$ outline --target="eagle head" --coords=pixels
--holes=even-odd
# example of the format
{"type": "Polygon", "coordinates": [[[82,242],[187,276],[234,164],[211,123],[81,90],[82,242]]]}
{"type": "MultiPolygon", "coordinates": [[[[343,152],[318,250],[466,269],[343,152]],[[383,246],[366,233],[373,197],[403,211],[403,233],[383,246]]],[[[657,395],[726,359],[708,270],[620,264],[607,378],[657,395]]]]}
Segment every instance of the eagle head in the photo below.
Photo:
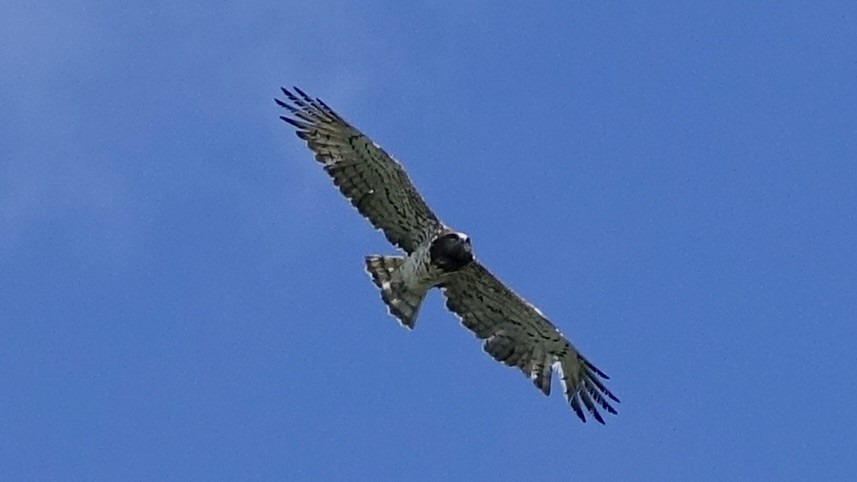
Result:
{"type": "Polygon", "coordinates": [[[470,239],[466,234],[452,231],[445,231],[436,237],[432,242],[429,251],[431,264],[446,272],[451,272],[459,270],[468,264],[473,260],[473,256],[470,239]]]}

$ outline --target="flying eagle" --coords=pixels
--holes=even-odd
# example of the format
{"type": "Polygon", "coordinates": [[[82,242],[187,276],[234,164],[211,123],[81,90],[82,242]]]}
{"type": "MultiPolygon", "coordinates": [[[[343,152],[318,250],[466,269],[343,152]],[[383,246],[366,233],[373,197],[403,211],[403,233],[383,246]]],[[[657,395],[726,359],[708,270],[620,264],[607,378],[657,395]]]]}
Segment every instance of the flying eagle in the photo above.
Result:
{"type": "Polygon", "coordinates": [[[579,353],[574,347],[540,311],[504,285],[474,257],[470,237],[443,224],[426,204],[399,163],[379,146],[347,122],[320,99],[310,97],[295,86],[293,93],[283,87],[284,100],[275,99],[277,104],[289,112],[280,118],[295,127],[297,136],[304,141],[340,191],[362,215],[392,243],[404,252],[404,256],[373,255],[365,257],[365,267],[389,311],[403,326],[413,330],[422,300],[431,288],[440,288],[446,300],[446,307],[460,318],[462,324],[484,342],[483,349],[496,360],[520,369],[546,396],[550,393],[552,371],[558,372],[567,401],[581,420],[586,421],[585,410],[603,425],[599,407],[613,414],[617,413],[611,403],[620,401],[604,385],[607,376],[579,353]]]}

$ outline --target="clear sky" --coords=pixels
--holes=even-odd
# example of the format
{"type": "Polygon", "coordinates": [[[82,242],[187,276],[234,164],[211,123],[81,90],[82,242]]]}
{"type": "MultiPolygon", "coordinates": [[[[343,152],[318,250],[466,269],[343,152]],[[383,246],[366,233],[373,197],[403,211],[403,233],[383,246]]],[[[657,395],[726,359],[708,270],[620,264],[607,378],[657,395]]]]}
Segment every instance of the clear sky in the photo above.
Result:
{"type": "Polygon", "coordinates": [[[430,2],[248,1],[225,6],[205,2],[5,1],[0,4],[0,476],[7,479],[581,480],[829,480],[857,478],[857,318],[857,6],[852,2],[558,2],[430,2]],[[623,401],[605,425],[580,423],[558,392],[545,398],[522,375],[491,360],[432,293],[411,333],[390,318],[362,267],[365,254],[395,252],[341,197],[272,103],[280,85],[297,85],[326,102],[400,160],[439,217],[472,237],[477,256],[502,280],[537,306],[610,378],[609,386],[623,401]]]}

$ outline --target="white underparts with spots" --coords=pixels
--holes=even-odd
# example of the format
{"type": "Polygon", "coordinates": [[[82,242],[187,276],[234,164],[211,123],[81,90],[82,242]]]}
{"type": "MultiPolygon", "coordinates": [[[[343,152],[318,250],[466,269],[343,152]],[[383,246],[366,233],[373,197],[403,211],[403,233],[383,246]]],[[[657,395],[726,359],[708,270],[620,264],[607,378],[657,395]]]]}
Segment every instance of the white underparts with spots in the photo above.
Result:
{"type": "Polygon", "coordinates": [[[431,265],[431,261],[429,251],[430,243],[424,243],[408,256],[406,257],[402,267],[396,272],[402,282],[409,290],[422,291],[426,290],[436,285],[441,282],[442,273],[431,265]]]}

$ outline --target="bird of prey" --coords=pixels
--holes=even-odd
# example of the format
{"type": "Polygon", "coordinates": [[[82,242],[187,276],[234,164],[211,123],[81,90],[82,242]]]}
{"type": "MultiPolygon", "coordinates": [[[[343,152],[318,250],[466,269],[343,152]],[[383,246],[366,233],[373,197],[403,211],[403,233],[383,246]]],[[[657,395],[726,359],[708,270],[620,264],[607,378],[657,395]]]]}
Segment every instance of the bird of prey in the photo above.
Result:
{"type": "Polygon", "coordinates": [[[604,385],[607,376],[580,354],[577,350],[539,310],[508,288],[475,258],[469,236],[442,223],[419,194],[401,165],[379,146],[351,125],[320,99],[311,97],[296,87],[292,91],[283,88],[284,99],[274,99],[288,113],[280,118],[295,127],[297,136],[304,141],[340,191],[361,214],[393,244],[403,252],[400,256],[373,255],[365,257],[365,267],[389,311],[403,326],[413,330],[423,298],[431,288],[440,288],[446,300],[446,307],[460,318],[461,323],[478,338],[484,340],[483,349],[497,361],[519,369],[546,395],[550,393],[552,372],[557,371],[567,401],[580,419],[586,421],[586,411],[601,424],[605,422],[599,410],[617,414],[611,403],[620,401],[604,385]]]}

